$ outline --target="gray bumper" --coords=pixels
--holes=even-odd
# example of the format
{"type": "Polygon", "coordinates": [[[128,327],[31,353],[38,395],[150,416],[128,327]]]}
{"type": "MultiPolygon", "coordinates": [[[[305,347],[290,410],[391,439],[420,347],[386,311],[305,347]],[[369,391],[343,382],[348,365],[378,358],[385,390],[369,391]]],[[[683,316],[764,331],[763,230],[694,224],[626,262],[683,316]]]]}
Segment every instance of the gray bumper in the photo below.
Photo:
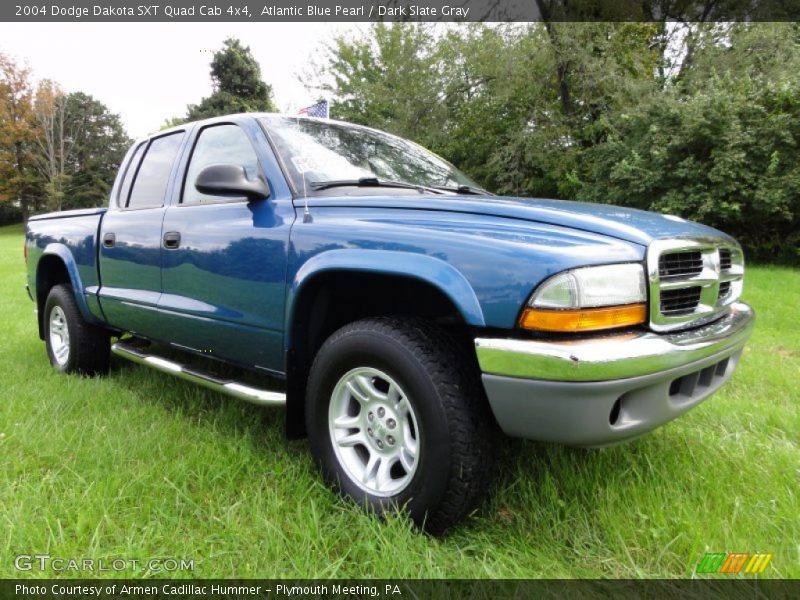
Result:
{"type": "Polygon", "coordinates": [[[738,302],[725,317],[704,327],[670,334],[630,333],[568,341],[536,341],[477,338],[475,343],[485,389],[495,416],[501,428],[510,436],[582,446],[600,446],[624,441],[641,435],[677,417],[707,398],[730,378],[753,327],[755,315],[749,306],[738,302]]]}

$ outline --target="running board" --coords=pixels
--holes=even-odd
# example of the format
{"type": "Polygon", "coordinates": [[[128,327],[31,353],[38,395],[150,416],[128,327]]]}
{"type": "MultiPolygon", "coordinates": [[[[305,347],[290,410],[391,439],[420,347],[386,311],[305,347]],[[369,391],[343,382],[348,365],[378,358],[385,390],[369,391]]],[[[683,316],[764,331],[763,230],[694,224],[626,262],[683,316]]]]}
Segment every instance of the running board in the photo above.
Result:
{"type": "Polygon", "coordinates": [[[255,388],[231,380],[223,379],[209,373],[185,366],[175,362],[153,355],[149,355],[134,345],[123,341],[112,344],[111,351],[115,354],[136,363],[145,365],[162,372],[174,375],[180,378],[203,386],[224,394],[244,400],[262,406],[281,406],[286,404],[286,394],[255,388]]]}

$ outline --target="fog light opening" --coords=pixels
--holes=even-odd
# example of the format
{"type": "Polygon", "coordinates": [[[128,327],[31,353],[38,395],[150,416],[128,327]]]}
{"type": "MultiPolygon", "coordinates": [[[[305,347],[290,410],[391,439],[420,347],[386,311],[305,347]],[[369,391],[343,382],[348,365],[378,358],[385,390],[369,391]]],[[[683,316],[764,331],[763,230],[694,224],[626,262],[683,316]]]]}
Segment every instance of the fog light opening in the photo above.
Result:
{"type": "Polygon", "coordinates": [[[621,410],[621,404],[622,396],[615,401],[613,405],[609,415],[609,422],[612,426],[616,425],[619,419],[621,410]]]}

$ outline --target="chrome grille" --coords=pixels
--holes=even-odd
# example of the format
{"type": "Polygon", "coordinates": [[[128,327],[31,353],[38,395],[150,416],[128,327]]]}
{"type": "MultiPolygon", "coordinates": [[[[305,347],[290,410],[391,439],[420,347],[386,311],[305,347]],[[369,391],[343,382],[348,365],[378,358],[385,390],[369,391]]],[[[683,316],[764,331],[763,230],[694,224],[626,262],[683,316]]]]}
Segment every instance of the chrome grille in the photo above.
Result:
{"type": "Polygon", "coordinates": [[[675,277],[700,274],[703,267],[702,256],[700,252],[678,252],[663,255],[659,257],[659,275],[662,279],[671,277],[675,277]]]}
{"type": "Polygon", "coordinates": [[[724,301],[726,297],[727,297],[731,290],[731,281],[726,281],[721,283],[720,282],[718,299],[718,303],[724,301]]]}
{"type": "Polygon", "coordinates": [[[661,291],[660,301],[661,305],[660,309],[662,314],[667,315],[677,315],[688,314],[695,310],[699,302],[701,295],[701,287],[697,286],[693,287],[661,291]]]}
{"type": "Polygon", "coordinates": [[[727,248],[721,248],[719,252],[720,258],[720,266],[721,270],[728,270],[731,268],[732,264],[731,250],[727,248]]]}
{"type": "Polygon", "coordinates": [[[650,298],[650,325],[653,330],[664,331],[688,327],[710,321],[722,315],[741,293],[744,268],[742,251],[738,245],[722,238],[704,237],[655,240],[648,249],[647,258],[650,298]]]}

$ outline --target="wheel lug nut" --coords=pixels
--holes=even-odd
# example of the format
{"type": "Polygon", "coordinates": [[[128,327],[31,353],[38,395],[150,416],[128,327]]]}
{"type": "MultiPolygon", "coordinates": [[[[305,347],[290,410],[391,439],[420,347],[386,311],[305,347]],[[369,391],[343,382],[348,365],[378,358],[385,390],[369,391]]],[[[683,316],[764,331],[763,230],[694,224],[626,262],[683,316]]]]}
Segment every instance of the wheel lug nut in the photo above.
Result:
{"type": "Polygon", "coordinates": [[[394,419],[390,418],[389,418],[386,423],[388,428],[390,429],[394,429],[396,426],[396,422],[394,419]]]}
{"type": "Polygon", "coordinates": [[[374,417],[374,414],[371,412],[369,412],[368,415],[368,419],[369,421],[373,421],[374,417]]]}
{"type": "Polygon", "coordinates": [[[373,435],[373,430],[370,428],[368,428],[367,432],[370,437],[374,436],[373,435]]]}
{"type": "Polygon", "coordinates": [[[384,445],[382,444],[384,443],[379,440],[377,440],[376,443],[378,447],[378,448],[383,449],[384,445]]]}
{"type": "Polygon", "coordinates": [[[379,407],[377,413],[379,418],[380,417],[384,417],[385,413],[385,409],[383,407],[379,407]]]}
{"type": "Polygon", "coordinates": [[[390,435],[386,438],[387,443],[391,446],[392,445],[394,445],[395,441],[394,437],[390,435]]]}

